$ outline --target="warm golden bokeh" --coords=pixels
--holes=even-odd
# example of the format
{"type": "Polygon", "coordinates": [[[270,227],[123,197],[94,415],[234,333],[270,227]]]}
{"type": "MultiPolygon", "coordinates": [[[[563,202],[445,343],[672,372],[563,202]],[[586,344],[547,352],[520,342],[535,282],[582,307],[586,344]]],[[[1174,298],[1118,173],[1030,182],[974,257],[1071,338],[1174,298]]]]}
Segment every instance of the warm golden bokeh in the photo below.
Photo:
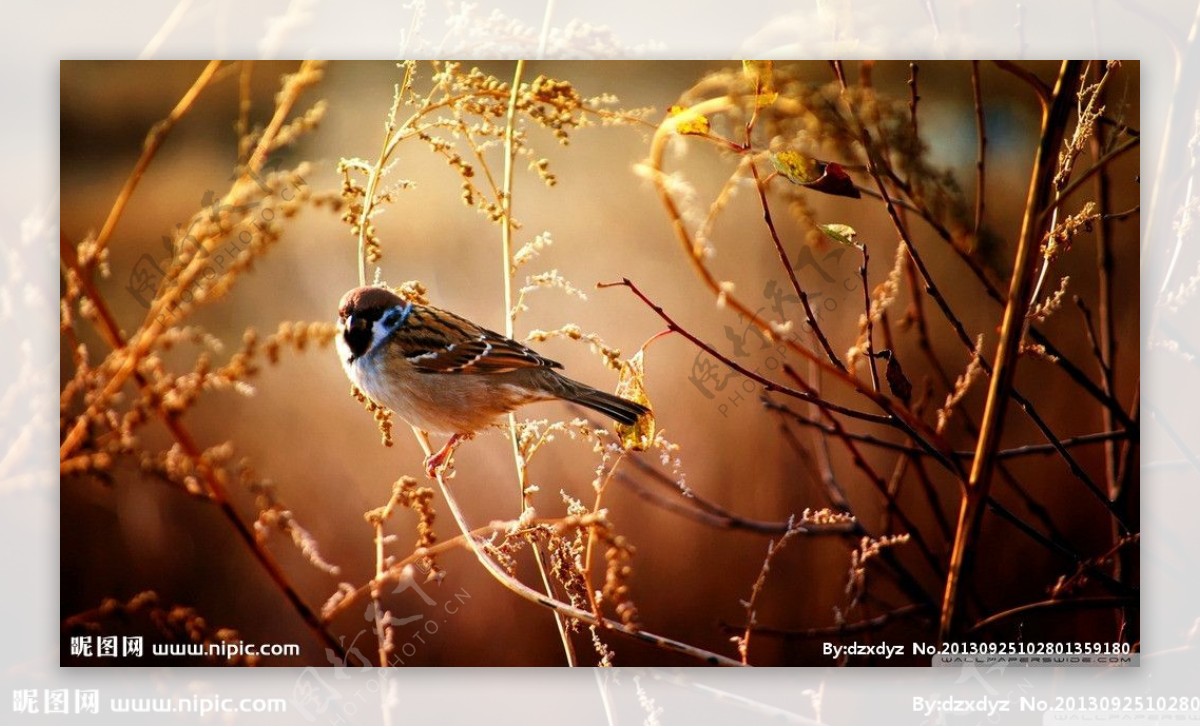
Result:
{"type": "MultiPolygon", "coordinates": [[[[838,415],[828,420],[798,399],[775,393],[765,408],[762,388],[677,334],[655,340],[644,353],[645,387],[659,433],[679,449],[627,454],[604,488],[607,540],[593,555],[591,586],[604,585],[611,552],[643,629],[736,659],[751,597],[756,625],[748,662],[759,665],[830,665],[813,630],[884,617],[856,634],[858,641],[935,642],[947,565],[962,493],[961,481],[893,425],[838,415]],[[858,535],[790,536],[757,586],[768,549],[805,510],[846,510],[874,536],[911,535],[868,561],[859,583],[851,566],[858,535]],[[899,512],[890,512],[864,468],[893,488],[899,512]],[[782,406],[820,426],[790,424],[782,406]]],[[[978,132],[970,62],[921,63],[916,111],[911,111],[908,63],[845,64],[845,94],[826,62],[778,63],[760,91],[751,144],[776,231],[836,358],[856,360],[859,386],[873,391],[864,348],[853,354],[864,309],[859,250],[823,236],[813,225],[848,225],[870,253],[867,285],[894,299],[873,325],[880,380],[878,397],[939,431],[937,412],[971,359],[959,337],[914,274],[899,273],[886,291],[901,239],[863,163],[857,128],[836,126],[850,106],[887,147],[896,175],[886,186],[909,206],[898,213],[936,286],[969,338],[994,357],[1004,308],[986,294],[971,265],[1007,292],[1040,133],[1041,104],[1026,80],[992,63],[978,64],[987,138],[983,228],[975,236],[978,132]],[[865,194],[854,198],[787,182],[767,157],[789,149],[839,164],[865,194]],[[910,140],[914,112],[922,148],[910,140]]],[[[267,546],[301,600],[317,613],[343,582],[362,588],[376,572],[376,531],[363,515],[385,506],[404,474],[424,485],[421,449],[402,421],[394,421],[394,446],[384,447],[373,417],[353,397],[324,327],[280,329],[281,322],[334,323],[338,299],[358,282],[357,237],[334,207],[343,193],[340,159],[377,160],[400,69],[395,63],[338,62],[300,95],[289,121],[324,100],[324,114],[282,129],[295,143],[271,153],[250,213],[273,232],[223,296],[186,317],[207,335],[170,328],[179,342],[159,352],[166,379],[192,372],[202,354],[231,379],[200,391],[172,413],[202,450],[227,443],[230,504],[249,529],[265,506],[267,546]],[[250,327],[258,332],[257,374],[231,363],[250,327]],[[310,558],[281,531],[294,518],[320,553],[310,558]],[[250,491],[237,478],[244,457],[254,482],[270,481],[272,494],[250,491]]],[[[575,325],[630,357],[666,324],[627,287],[594,287],[626,278],[689,333],[751,372],[796,390],[785,363],[829,402],[880,417],[888,411],[764,334],[704,285],[647,168],[657,128],[674,104],[679,133],[666,141],[663,182],[707,271],[752,312],[829,362],[821,343],[797,334],[805,317],[771,235],[755,182],[742,152],[722,147],[742,144],[755,93],[735,92],[752,74],[736,62],[528,62],[523,77],[567,80],[587,107],[605,93],[640,119],[571,129],[567,146],[528,119],[522,125],[533,156],[517,156],[513,186],[514,250],[546,234],[552,242],[517,268],[513,286],[554,270],[525,294],[514,336],[575,325]],[[703,127],[685,109],[715,99],[703,127]],[[533,162],[544,157],[556,184],[548,186],[533,162]]],[[[156,418],[122,450],[99,424],[89,425],[62,477],[61,606],[63,619],[148,590],[251,642],[300,643],[302,656],[262,663],[328,665],[324,647],[217,506],[188,492],[179,471],[145,472],[142,459],[170,449],[179,434],[156,418]]],[[[1103,441],[1070,447],[1081,477],[1055,452],[1007,452],[990,494],[1042,543],[990,510],[984,513],[962,606],[968,623],[1051,596],[1135,603],[1125,635],[1117,608],[1052,608],[1000,624],[994,639],[1118,641],[1137,633],[1137,543],[1117,549],[1126,571],[1113,576],[1114,519],[1083,481],[1104,490],[1129,472],[1117,509],[1138,534],[1137,432],[1113,443],[1113,474],[1103,441]]],[[[1015,385],[1060,439],[1124,429],[1076,379],[1106,387],[1094,350],[1112,340],[1113,398],[1137,419],[1138,149],[1133,147],[1071,191],[1062,213],[1078,215],[1106,182],[1105,221],[1089,220],[1050,266],[1040,300],[1070,279],[1059,308],[1037,324],[1078,376],[1034,350],[1020,357],[1015,385]],[[1112,305],[1103,305],[1097,250],[1100,231],[1110,236],[1112,305]]],[[[459,138],[450,152],[413,137],[399,144],[381,187],[408,179],[373,220],[382,281],[422,281],[430,301],[499,332],[506,324],[501,225],[463,202],[462,164],[470,164],[480,190],[502,185],[504,115],[480,131],[482,163],[459,138]]],[[[143,287],[149,261],[163,267],[197,211],[222,203],[239,161],[239,88],[249,92],[248,129],[268,125],[282,76],[298,64],[223,65],[162,143],[107,242],[107,275],[93,281],[124,336],[135,336],[152,302],[143,287]]],[[[101,231],[152,127],[178,104],[206,64],[65,62],[62,66],[62,230],[65,253],[101,231]]],[[[393,662],[408,665],[557,665],[565,655],[551,612],[508,592],[461,546],[437,556],[442,583],[385,589],[381,603],[396,620],[393,662]]],[[[507,434],[496,429],[460,446],[450,486],[473,527],[521,517],[521,496],[507,434]]],[[[564,494],[592,508],[600,454],[563,431],[531,460],[528,473],[537,518],[567,517],[564,494]]],[[[1140,71],[1134,61],[1112,70],[1097,131],[1111,147],[1136,139],[1140,71]]],[[[619,375],[583,340],[546,336],[531,345],[588,385],[615,391],[619,375]]],[[[943,427],[946,449],[974,451],[989,382],[981,372],[943,427]]],[[[378,661],[375,613],[364,598],[328,625],[332,637],[378,661]]],[[[74,336],[97,368],[111,349],[74,304],[74,332],[62,336],[62,384],[78,376],[74,336]]],[[[694,664],[696,660],[609,633],[601,634],[619,665],[694,664]]],[[[418,541],[418,514],[399,505],[385,522],[388,554],[404,559],[418,541]]],[[[1009,405],[999,450],[1047,443],[1020,406],[1009,405]]],[[[525,408],[517,416],[568,421],[581,414],[559,402],[525,408]]],[[[149,619],[99,619],[104,632],[157,634],[149,619]]],[[[515,552],[516,577],[537,589],[541,580],[528,546],[515,552]]],[[[442,498],[435,495],[433,529],[440,542],[458,534],[442,498]]],[[[211,259],[223,277],[244,246],[225,241],[211,259]]],[[[598,660],[586,627],[572,638],[581,664],[598,660]]],[[[1021,67],[1052,86],[1060,64],[1046,62],[1021,67]]],[[[86,402],[76,397],[63,413],[64,442],[86,402]]],[[[110,409],[126,412],[138,389],[132,377],[110,409]]],[[[507,84],[514,64],[496,62],[479,67],[507,84]]],[[[1074,177],[1094,166],[1096,149],[1085,143],[1074,177]]],[[[417,91],[428,92],[432,68],[418,63],[417,91]]]]}

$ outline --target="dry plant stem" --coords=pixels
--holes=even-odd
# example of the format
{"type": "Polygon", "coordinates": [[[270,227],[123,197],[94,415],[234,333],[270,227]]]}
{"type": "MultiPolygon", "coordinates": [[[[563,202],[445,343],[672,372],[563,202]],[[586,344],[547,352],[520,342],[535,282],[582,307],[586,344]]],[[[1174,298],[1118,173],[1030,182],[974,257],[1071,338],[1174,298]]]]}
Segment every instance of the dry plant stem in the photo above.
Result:
{"type": "MultiPolygon", "coordinates": [[[[881,614],[871,618],[841,625],[795,630],[756,626],[749,627],[753,633],[764,636],[787,639],[811,639],[839,637],[875,631],[896,620],[928,612],[927,608],[919,604],[910,604],[881,614]]],[[[727,630],[743,631],[742,627],[728,626],[727,630]]]]}
{"type": "Polygon", "coordinates": [[[394,139],[399,134],[394,121],[402,99],[402,95],[410,86],[412,75],[412,65],[406,65],[402,83],[396,87],[395,96],[386,124],[379,157],[375,165],[370,169],[363,197],[363,205],[358,225],[358,258],[359,286],[366,285],[367,279],[366,267],[367,263],[366,238],[368,226],[375,206],[377,188],[394,145],[394,139]]]}
{"type": "Polygon", "coordinates": [[[836,78],[842,87],[846,87],[846,80],[843,62],[839,60],[830,61],[830,65],[836,78]]]}
{"type": "MultiPolygon", "coordinates": [[[[780,339],[772,327],[719,282],[705,264],[702,251],[697,248],[665,181],[663,162],[668,139],[674,135],[681,115],[666,118],[655,131],[646,165],[653,173],[651,177],[677,237],[694,269],[713,294],[755,326],[772,340],[780,340],[790,350],[815,363],[838,380],[872,401],[886,413],[885,423],[908,432],[921,446],[926,448],[951,470],[958,470],[957,463],[941,454],[940,450],[945,448],[941,438],[903,405],[865,387],[845,370],[824,359],[812,350],[789,338],[780,339]]],[[[688,110],[693,114],[706,116],[730,110],[738,101],[728,95],[696,103],[688,110]]],[[[772,382],[766,385],[768,389],[796,395],[794,391],[772,382]]],[[[638,292],[639,296],[662,316],[663,312],[638,292]]],[[[696,337],[688,338],[712,353],[711,347],[705,347],[696,337]]],[[[744,153],[750,150],[733,145],[733,150],[744,153]]],[[[837,406],[822,401],[822,405],[836,411],[837,406]]],[[[704,138],[719,142],[723,140],[710,136],[704,138]]],[[[840,73],[840,63],[835,61],[834,66],[840,73]]],[[[776,103],[784,103],[782,96],[776,103]]],[[[732,366],[737,370],[744,372],[740,367],[732,366]]],[[[751,375],[756,380],[765,381],[751,375]]],[[[632,286],[627,280],[623,283],[632,286]]]]}
{"type": "MultiPolygon", "coordinates": [[[[511,85],[504,137],[504,162],[502,182],[503,186],[500,192],[502,251],[502,273],[504,288],[505,332],[509,338],[513,338],[515,313],[512,288],[512,243],[513,221],[512,217],[514,142],[516,118],[516,107],[525,60],[518,60],[515,65],[514,76],[511,85]]],[[[508,416],[509,431],[517,477],[521,510],[525,511],[530,505],[527,489],[528,481],[527,464],[519,449],[516,415],[511,412],[508,416]]],[[[568,665],[577,666],[577,660],[566,622],[561,613],[555,611],[553,615],[563,646],[568,665]]],[[[530,543],[536,566],[548,596],[553,596],[553,590],[539,545],[531,539],[530,543]]]]}
{"type": "Polygon", "coordinates": [[[400,501],[400,490],[394,488],[388,501],[382,509],[368,513],[368,519],[374,528],[375,576],[368,585],[373,607],[378,648],[379,666],[384,668],[390,664],[390,659],[393,628],[390,623],[384,623],[387,616],[381,600],[381,591],[389,571],[387,564],[384,547],[385,542],[384,525],[400,501]]]}
{"type": "MultiPolygon", "coordinates": [[[[594,612],[599,617],[603,616],[595,597],[596,590],[592,588],[590,578],[595,540],[595,529],[589,529],[585,547],[584,563],[581,575],[587,588],[587,596],[594,612]]],[[[595,514],[600,513],[603,496],[608,484],[616,474],[619,466],[624,459],[626,454],[623,450],[614,461],[608,472],[596,490],[596,495],[591,513],[595,514]]]]}
{"type": "MultiPolygon", "coordinates": [[[[1138,440],[1130,438],[1123,446],[1117,477],[1117,490],[1114,500],[1117,507],[1123,512],[1130,512],[1130,524],[1133,532],[1140,532],[1140,526],[1137,519],[1131,511],[1130,502],[1130,497],[1134,494],[1132,485],[1135,478],[1139,477],[1140,471],[1137,461],[1138,448],[1138,440]]],[[[1140,383],[1134,390],[1130,410],[1136,422],[1140,419],[1140,383]]]]}
{"type": "Polygon", "coordinates": [[[976,165],[977,175],[973,234],[978,237],[982,224],[985,206],[986,152],[987,140],[979,70],[979,60],[973,60],[971,77],[978,141],[978,147],[976,165]]]}
{"type": "MultiPolygon", "coordinates": [[[[855,410],[821,399],[809,385],[802,391],[778,383],[749,370],[725,356],[677,323],[626,277],[618,282],[597,284],[598,288],[623,286],[628,288],[666,323],[671,330],[679,334],[735,371],[757,382],[768,392],[776,392],[819,405],[822,411],[840,413],[849,417],[895,427],[909,434],[923,449],[953,472],[958,473],[961,469],[958,463],[944,451],[935,447],[931,440],[943,446],[944,442],[909,411],[892,407],[888,398],[857,385],[857,381],[846,373],[838,370],[809,351],[808,356],[810,361],[819,365],[822,369],[835,372],[844,380],[848,379],[853,382],[857,391],[878,404],[889,415],[875,415],[855,410]],[[928,440],[917,434],[917,427],[931,433],[928,440]]],[[[800,378],[789,365],[785,363],[785,370],[790,370],[793,377],[800,378]]]]}
{"type": "Polygon", "coordinates": [[[1036,95],[1042,105],[1044,114],[1049,106],[1051,99],[1051,88],[1033,73],[1015,62],[998,60],[992,62],[1000,69],[1015,76],[1029,85],[1036,95]]]}
{"type": "Polygon", "coordinates": [[[912,128],[912,147],[914,151],[920,147],[920,141],[917,110],[920,97],[918,90],[918,84],[919,66],[915,63],[909,63],[910,77],[906,83],[909,88],[910,96],[910,101],[909,105],[912,128]]]}
{"type": "Polygon", "coordinates": [[[419,548],[405,557],[394,560],[384,571],[372,580],[352,591],[348,591],[337,603],[323,611],[321,621],[327,625],[361,599],[371,597],[374,589],[381,589],[387,585],[399,582],[408,566],[416,565],[429,558],[459,547],[470,549],[467,543],[467,536],[482,538],[499,534],[510,533],[517,529],[535,525],[546,525],[555,526],[564,523],[565,519],[545,519],[535,518],[529,521],[512,520],[491,522],[487,525],[475,528],[467,535],[461,534],[441,540],[431,546],[419,548]]]}
{"type": "Polygon", "coordinates": [[[249,161],[250,147],[251,142],[249,117],[252,103],[251,94],[251,82],[254,66],[254,61],[242,61],[239,76],[238,91],[239,95],[238,112],[238,117],[235,127],[235,133],[238,139],[238,165],[244,165],[249,161]]]}
{"type": "MultiPolygon", "coordinates": [[[[1112,315],[1113,290],[1112,285],[1113,262],[1112,257],[1112,220],[1105,215],[1111,207],[1109,178],[1107,168],[1101,168],[1095,178],[1095,195],[1101,218],[1096,230],[1096,264],[1098,276],[1098,309],[1099,323],[1098,360],[1105,392],[1115,398],[1115,322],[1112,315]]],[[[1111,500],[1117,500],[1117,472],[1119,465],[1119,452],[1115,442],[1106,444],[1107,475],[1108,495],[1111,500]]],[[[1110,430],[1115,428],[1112,407],[1102,406],[1101,413],[1105,429],[1110,430]]],[[[1098,158],[1103,154],[1099,130],[1090,140],[1092,155],[1098,158]]],[[[1120,578],[1120,560],[1116,559],[1114,563],[1116,577],[1120,578]]],[[[1114,539],[1120,536],[1114,531],[1114,539]]]]}
{"type": "Polygon", "coordinates": [[[755,606],[764,587],[771,563],[777,553],[781,551],[797,531],[790,529],[777,541],[771,541],[768,545],[767,553],[760,568],[758,576],[752,586],[750,597],[745,603],[747,618],[746,626],[740,639],[737,643],[737,647],[742,665],[749,665],[748,660],[750,641],[756,623],[755,606]]]}
{"type": "MultiPolygon", "coordinates": [[[[976,349],[962,322],[953,311],[933,279],[916,249],[881,176],[888,170],[880,170],[875,159],[867,153],[867,170],[874,180],[891,219],[924,283],[925,290],[935,302],[963,344],[972,355],[979,355],[980,365],[989,376],[993,375],[992,364],[976,349]]],[[[1080,465],[1061,444],[1059,439],[1028,399],[1015,388],[1008,393],[1019,404],[1042,434],[1053,445],[1072,473],[1110,513],[1114,518],[1121,519],[1112,504],[1080,465]]],[[[1100,399],[1110,399],[1079,371],[1080,383],[1086,382],[1100,399]]],[[[866,128],[860,126],[861,142],[865,149],[870,149],[870,137],[866,128]]],[[[1049,341],[1044,341],[1035,330],[1033,336],[1053,354],[1049,341]]],[[[1040,215],[1034,222],[1039,224],[1044,215],[1040,215]]],[[[1114,406],[1119,409],[1120,405],[1114,402],[1114,406]]]]}
{"type": "MultiPolygon", "coordinates": [[[[347,653],[342,645],[327,631],[314,611],[305,603],[271,553],[255,536],[251,529],[240,518],[229,499],[225,488],[202,456],[202,452],[180,419],[160,409],[159,413],[165,426],[180,446],[184,454],[197,464],[197,473],[207,489],[208,499],[214,503],[234,528],[240,538],[293,608],[321,643],[346,663],[347,653]]],[[[107,344],[115,351],[123,350],[127,344],[105,300],[95,288],[89,275],[80,270],[74,246],[60,234],[60,250],[63,263],[74,272],[84,295],[92,301],[97,312],[98,331],[107,344]]],[[[140,372],[134,371],[133,376],[138,386],[144,388],[149,384],[140,372]]]]}
{"type": "Polygon", "coordinates": [[[751,160],[749,164],[762,207],[764,220],[768,228],[777,253],[792,286],[803,307],[808,325],[832,364],[845,372],[846,367],[836,354],[816,319],[807,294],[798,281],[794,268],[789,259],[775,227],[766,194],[765,185],[758,172],[756,164],[751,160]]]}
{"type": "MultiPolygon", "coordinates": [[[[874,329],[873,319],[871,315],[871,297],[868,282],[868,268],[869,254],[866,245],[860,243],[858,247],[862,258],[862,263],[859,270],[861,279],[864,298],[864,313],[867,323],[867,334],[866,338],[867,350],[867,362],[874,392],[880,393],[880,384],[875,359],[875,350],[873,341],[874,329]]],[[[914,63],[914,80],[916,67],[914,63]]],[[[915,99],[914,101],[914,116],[915,114],[915,99]]]]}
{"type": "Polygon", "coordinates": [[[939,627],[939,643],[958,635],[962,616],[959,609],[964,577],[969,577],[972,557],[985,503],[988,498],[1004,416],[1011,393],[1020,342],[1023,337],[1031,287],[1036,266],[1041,213],[1050,200],[1055,169],[1055,157],[1061,147],[1081,68],[1080,61],[1064,61],[1049,108],[1043,117],[1041,138],[1031,180],[997,352],[974,461],[964,493],[946,584],[939,627]]]}
{"type": "MultiPolygon", "coordinates": [[[[446,482],[442,473],[438,471],[436,480],[460,532],[465,538],[472,553],[489,574],[503,586],[523,599],[550,609],[562,617],[605,628],[622,635],[665,650],[683,654],[700,660],[709,665],[720,666],[741,666],[739,661],[694,646],[645,631],[635,630],[618,621],[606,618],[599,618],[594,614],[575,607],[534,590],[509,575],[493,561],[474,537],[456,500],[446,482]]],[[[417,439],[428,456],[431,451],[428,441],[417,434],[417,439]]]]}
{"type": "MultiPolygon", "coordinates": [[[[789,531],[789,524],[785,521],[763,521],[740,516],[706,500],[696,493],[684,498],[673,480],[640,458],[632,457],[626,460],[636,469],[649,476],[652,481],[673,493],[676,497],[667,497],[645,487],[641,481],[623,472],[616,472],[615,479],[629,487],[640,497],[664,509],[709,526],[751,532],[764,535],[781,535],[789,531]]],[[[855,523],[835,523],[837,524],[791,526],[802,534],[814,536],[847,535],[857,533],[855,523]]]]}
{"type": "MultiPolygon", "coordinates": [[[[851,456],[853,464],[865,475],[882,497],[888,510],[893,512],[919,549],[933,572],[941,576],[943,572],[941,563],[924,539],[921,529],[915,525],[898,503],[881,476],[871,467],[852,438],[846,436],[847,432],[837,418],[826,412],[824,414],[834,431],[834,437],[842,442],[851,456]]],[[[807,385],[788,364],[783,364],[784,370],[798,385],[807,389],[807,385]]]]}
{"type": "Polygon", "coordinates": [[[205,67],[187,92],[183,95],[167,117],[155,124],[149,133],[143,145],[143,150],[131,173],[118,195],[95,241],[95,250],[84,273],[91,275],[100,258],[100,254],[106,247],[123,213],[128,202],[149,165],[164,141],[174,127],[191,109],[199,95],[209,84],[221,63],[219,60],[211,60],[205,67]]]}
{"type": "MultiPolygon", "coordinates": [[[[179,302],[184,291],[190,290],[193,284],[206,267],[205,260],[219,240],[214,237],[203,241],[201,247],[184,268],[154,300],[142,324],[133,338],[111,354],[116,360],[105,362],[113,374],[93,405],[80,415],[60,446],[60,460],[66,460],[81,443],[86,433],[87,422],[97,415],[100,407],[117,393],[135,372],[138,364],[150,350],[171,319],[170,310],[179,302]]],[[[313,82],[319,64],[305,60],[294,78],[277,94],[275,114],[262,135],[250,160],[231,189],[218,204],[225,207],[242,185],[252,184],[251,175],[259,171],[269,150],[273,148],[276,135],[304,89],[313,82]]]]}
{"type": "MultiPolygon", "coordinates": [[[[850,510],[845,491],[837,477],[833,467],[831,449],[828,436],[819,436],[814,432],[814,447],[821,481],[825,488],[826,495],[830,502],[840,504],[845,511],[850,510]]],[[[810,387],[819,393],[823,390],[823,378],[821,374],[821,369],[813,362],[809,361],[810,387]]],[[[820,407],[815,403],[810,403],[808,407],[812,417],[820,417],[820,407]]]]}
{"type": "MultiPolygon", "coordinates": [[[[386,572],[384,546],[385,537],[383,531],[384,518],[380,518],[374,524],[374,537],[376,572],[371,584],[371,596],[373,605],[375,625],[378,647],[379,667],[386,667],[390,662],[389,657],[392,627],[384,623],[385,615],[379,586],[386,572]]],[[[394,496],[387,506],[390,510],[394,496]]]]}
{"type": "Polygon", "coordinates": [[[1137,597],[1123,596],[1100,596],[1070,599],[1048,600],[1023,605],[993,615],[976,623],[970,630],[971,634],[978,633],[1005,621],[1018,617],[1026,617],[1031,613],[1062,610],[1127,609],[1136,609],[1140,606],[1137,597]]]}

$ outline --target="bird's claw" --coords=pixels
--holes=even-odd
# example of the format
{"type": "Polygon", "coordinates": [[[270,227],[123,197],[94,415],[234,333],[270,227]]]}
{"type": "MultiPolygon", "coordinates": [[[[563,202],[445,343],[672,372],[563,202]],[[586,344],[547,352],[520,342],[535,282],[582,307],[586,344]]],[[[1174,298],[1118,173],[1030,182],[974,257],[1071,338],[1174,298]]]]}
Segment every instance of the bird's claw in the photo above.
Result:
{"type": "Polygon", "coordinates": [[[451,469],[452,464],[449,452],[444,449],[436,453],[432,454],[425,458],[424,462],[425,472],[430,479],[437,479],[439,475],[443,475],[451,469]]]}
{"type": "Polygon", "coordinates": [[[452,456],[458,444],[465,439],[469,439],[471,435],[461,434],[454,434],[441,449],[425,458],[424,463],[426,475],[431,479],[436,479],[440,476],[445,477],[452,469],[452,456]]]}

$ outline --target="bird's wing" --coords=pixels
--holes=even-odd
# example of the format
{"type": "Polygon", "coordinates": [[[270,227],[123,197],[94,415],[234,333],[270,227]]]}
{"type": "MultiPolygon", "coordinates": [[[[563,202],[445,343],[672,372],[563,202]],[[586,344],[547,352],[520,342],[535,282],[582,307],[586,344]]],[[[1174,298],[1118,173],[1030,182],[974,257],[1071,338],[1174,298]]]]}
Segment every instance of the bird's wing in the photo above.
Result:
{"type": "Polygon", "coordinates": [[[511,339],[477,325],[448,311],[426,306],[415,307],[411,318],[407,322],[400,341],[403,354],[414,367],[426,373],[461,373],[494,374],[525,368],[561,368],[561,364],[541,356],[529,348],[511,339]]]}

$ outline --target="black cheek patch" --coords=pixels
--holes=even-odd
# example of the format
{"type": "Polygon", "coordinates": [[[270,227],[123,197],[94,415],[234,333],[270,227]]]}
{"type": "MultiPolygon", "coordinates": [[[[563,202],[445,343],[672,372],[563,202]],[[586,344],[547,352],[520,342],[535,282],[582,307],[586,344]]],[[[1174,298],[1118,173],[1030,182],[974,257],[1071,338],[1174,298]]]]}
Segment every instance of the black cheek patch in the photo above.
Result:
{"type": "Polygon", "coordinates": [[[348,328],[343,332],[344,339],[352,355],[352,359],[356,359],[366,353],[370,345],[372,333],[370,326],[353,326],[348,328]]]}

